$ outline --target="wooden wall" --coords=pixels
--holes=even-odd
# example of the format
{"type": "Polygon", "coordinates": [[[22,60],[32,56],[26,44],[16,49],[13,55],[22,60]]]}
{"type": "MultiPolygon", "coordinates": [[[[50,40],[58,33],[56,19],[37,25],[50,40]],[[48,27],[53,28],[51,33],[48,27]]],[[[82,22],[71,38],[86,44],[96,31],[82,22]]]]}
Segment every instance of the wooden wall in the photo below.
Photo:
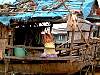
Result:
{"type": "MultiPolygon", "coordinates": [[[[20,64],[19,62],[19,64],[15,64],[14,62],[14,64],[10,63],[8,67],[8,70],[7,75],[11,75],[9,73],[13,72],[16,73],[21,73],[21,75],[36,75],[34,74],[38,75],[42,75],[41,74],[45,75],[46,74],[50,75],[54,74],[52,75],[56,74],[56,75],[61,73],[65,73],[69,75],[70,74],[77,72],[82,68],[83,68],[83,63],[78,62],[76,61],[77,62],[72,62],[72,63],[66,60],[65,61],[61,60],[63,61],[55,61],[57,62],[53,61],[52,62],[48,61],[38,61],[36,62],[38,63],[34,63],[37,61],[34,61],[30,64],[28,63],[24,63],[20,64]],[[53,74],[50,74],[51,73],[53,74]]],[[[0,75],[4,75],[5,74],[1,74],[5,72],[5,65],[4,64],[0,64],[0,75]]],[[[15,62],[17,62],[16,60],[15,62]]]]}
{"type": "Polygon", "coordinates": [[[1,24],[0,27],[0,49],[3,49],[4,50],[9,43],[10,39],[11,33],[9,28],[1,24]]]}
{"type": "MultiPolygon", "coordinates": [[[[81,30],[83,35],[85,39],[88,39],[90,31],[90,25],[86,24],[79,23],[78,25],[80,29],[81,30]]],[[[76,26],[75,33],[74,40],[83,40],[82,36],[80,32],[76,26]]],[[[68,34],[70,36],[68,36],[70,43],[71,41],[72,33],[71,28],[69,25],[67,28],[68,34]]],[[[92,32],[90,37],[92,38],[93,36],[93,32],[92,32]]]]}

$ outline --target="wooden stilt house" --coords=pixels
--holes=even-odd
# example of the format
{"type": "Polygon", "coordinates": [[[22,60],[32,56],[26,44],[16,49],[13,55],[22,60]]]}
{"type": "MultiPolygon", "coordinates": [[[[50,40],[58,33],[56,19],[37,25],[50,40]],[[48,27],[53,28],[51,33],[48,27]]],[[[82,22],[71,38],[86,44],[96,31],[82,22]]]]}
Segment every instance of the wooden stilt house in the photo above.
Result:
{"type": "MultiPolygon", "coordinates": [[[[1,75],[6,75],[15,74],[22,75],[29,74],[27,75],[42,74],[73,74],[80,71],[80,73],[81,75],[84,70],[85,67],[85,73],[86,73],[90,72],[88,70],[92,65],[92,74],[94,74],[94,64],[95,66],[94,59],[94,54],[95,46],[93,42],[92,43],[91,45],[90,41],[90,37],[88,38],[89,40],[88,42],[82,33],[82,31],[78,28],[77,21],[78,21],[76,17],[78,16],[73,17],[73,15],[76,15],[76,13],[69,13],[70,17],[70,18],[66,19],[71,21],[71,23],[69,22],[70,27],[71,25],[72,30],[72,34],[70,40],[71,38],[70,47],[68,48],[52,48],[59,52],[59,55],[63,49],[64,50],[67,52],[65,53],[69,52],[69,55],[62,56],[58,55],[58,57],[51,58],[47,57],[45,58],[41,58],[40,55],[43,51],[43,50],[47,48],[44,48],[41,41],[42,39],[40,34],[43,29],[44,31],[44,25],[43,27],[39,26],[39,23],[48,22],[50,22],[50,30],[52,27],[53,23],[61,21],[59,20],[60,18],[63,22],[63,18],[60,16],[63,15],[63,17],[66,13],[66,11],[60,13],[61,10],[60,10],[55,13],[60,15],[55,16],[55,14],[52,10],[56,9],[62,6],[65,8],[67,8],[65,4],[66,0],[63,1],[59,2],[55,2],[54,6],[50,3],[51,7],[43,6],[41,11],[35,11],[36,14],[32,14],[32,12],[22,13],[19,14],[14,16],[10,19],[10,26],[12,29],[12,31],[8,34],[13,35],[10,37],[13,37],[12,41],[6,46],[7,56],[5,56],[2,64],[0,64],[0,67],[1,75]],[[79,44],[78,46],[74,46],[75,28],[76,27],[77,27],[80,32],[85,43],[81,45],[79,44]],[[78,54],[79,55],[71,55],[73,54],[72,52],[76,50],[78,54]],[[42,15],[44,14],[45,16],[42,15]],[[56,5],[58,6],[55,6],[56,5]],[[51,8],[52,6],[52,9],[51,8]],[[35,55],[36,54],[38,55],[35,55]]],[[[40,4],[38,4],[41,8],[41,4],[43,2],[39,2],[40,4]]],[[[82,3],[83,2],[78,2],[80,3],[76,5],[81,5],[82,3]]],[[[49,1],[45,3],[43,4],[45,4],[49,2],[49,1]]],[[[71,2],[73,2],[72,0],[71,2]]]]}

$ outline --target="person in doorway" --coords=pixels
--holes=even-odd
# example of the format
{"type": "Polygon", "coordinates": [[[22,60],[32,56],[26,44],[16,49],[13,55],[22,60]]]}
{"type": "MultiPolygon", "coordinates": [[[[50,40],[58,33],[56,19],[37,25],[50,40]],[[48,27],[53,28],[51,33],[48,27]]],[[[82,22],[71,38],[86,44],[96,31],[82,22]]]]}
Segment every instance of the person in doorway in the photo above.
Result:
{"type": "Polygon", "coordinates": [[[52,36],[51,32],[47,31],[45,32],[44,33],[43,38],[44,48],[45,46],[44,53],[40,56],[43,57],[57,57],[57,52],[55,51],[55,47],[53,35],[52,36]]]}

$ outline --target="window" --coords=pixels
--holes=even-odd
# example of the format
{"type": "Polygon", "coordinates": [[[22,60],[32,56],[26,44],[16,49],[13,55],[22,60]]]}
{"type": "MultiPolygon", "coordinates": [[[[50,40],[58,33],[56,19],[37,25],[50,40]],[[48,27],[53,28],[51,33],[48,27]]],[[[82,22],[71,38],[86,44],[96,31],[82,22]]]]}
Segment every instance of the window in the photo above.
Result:
{"type": "Polygon", "coordinates": [[[59,35],[58,40],[60,41],[64,41],[65,39],[65,35],[59,35]]]}
{"type": "Polygon", "coordinates": [[[56,34],[55,36],[54,34],[55,41],[58,42],[63,42],[67,39],[66,36],[67,35],[56,34]],[[65,38],[66,38],[66,39],[65,40],[65,38]]]}

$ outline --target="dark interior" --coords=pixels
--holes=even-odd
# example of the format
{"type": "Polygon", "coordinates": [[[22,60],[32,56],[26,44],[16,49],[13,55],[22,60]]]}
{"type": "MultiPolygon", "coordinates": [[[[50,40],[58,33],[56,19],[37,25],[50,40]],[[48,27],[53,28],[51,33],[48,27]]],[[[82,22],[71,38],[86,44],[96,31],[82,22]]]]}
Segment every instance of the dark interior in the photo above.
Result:
{"type": "Polygon", "coordinates": [[[45,30],[44,29],[44,27],[43,26],[39,27],[35,25],[31,25],[31,28],[30,25],[24,25],[24,28],[21,24],[19,27],[20,28],[15,28],[14,41],[14,45],[19,45],[32,46],[43,46],[42,39],[41,31],[45,30]]]}

